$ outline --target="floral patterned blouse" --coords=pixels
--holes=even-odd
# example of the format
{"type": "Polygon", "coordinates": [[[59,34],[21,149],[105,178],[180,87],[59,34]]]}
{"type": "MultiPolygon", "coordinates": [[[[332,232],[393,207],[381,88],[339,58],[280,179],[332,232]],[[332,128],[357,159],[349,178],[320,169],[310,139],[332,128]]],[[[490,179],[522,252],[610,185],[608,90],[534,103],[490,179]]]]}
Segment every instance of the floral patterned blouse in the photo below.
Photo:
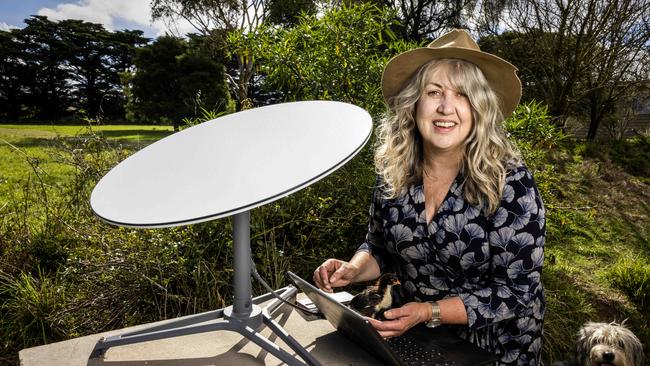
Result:
{"type": "Polygon", "coordinates": [[[468,326],[455,326],[460,336],[500,356],[499,365],[539,365],[542,345],[542,330],[545,305],[541,276],[545,238],[545,210],[531,173],[521,164],[508,172],[500,206],[491,216],[484,216],[479,208],[464,201],[462,190],[463,177],[459,174],[430,223],[426,224],[425,198],[422,184],[413,185],[402,195],[394,199],[384,199],[380,188],[374,188],[370,210],[370,223],[366,239],[359,249],[369,251],[377,261],[382,272],[396,272],[400,279],[403,302],[416,301],[434,301],[453,296],[459,296],[465,305],[468,318],[468,326]]]}

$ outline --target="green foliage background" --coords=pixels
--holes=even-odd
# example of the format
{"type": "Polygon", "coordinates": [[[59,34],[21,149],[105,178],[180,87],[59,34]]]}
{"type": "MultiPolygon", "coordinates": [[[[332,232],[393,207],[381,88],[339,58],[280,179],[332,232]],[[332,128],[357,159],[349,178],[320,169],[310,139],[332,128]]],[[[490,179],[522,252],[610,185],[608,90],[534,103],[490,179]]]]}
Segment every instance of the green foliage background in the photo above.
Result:
{"type": "Polygon", "coordinates": [[[262,70],[267,75],[266,88],[284,91],[286,100],[301,100],[318,99],[346,101],[366,108],[371,114],[377,115],[384,110],[381,93],[381,73],[387,60],[402,49],[413,48],[415,44],[397,41],[391,29],[395,18],[391,12],[371,5],[366,4],[358,7],[345,7],[335,12],[329,12],[318,18],[314,15],[301,17],[299,22],[294,28],[283,28],[269,31],[269,46],[261,48],[262,70]]]}
{"type": "Polygon", "coordinates": [[[127,85],[130,85],[127,109],[132,120],[142,120],[165,124],[172,124],[176,130],[184,117],[199,117],[201,108],[221,112],[229,108],[229,94],[225,80],[225,66],[206,52],[201,52],[200,40],[192,42],[170,36],[162,36],[150,45],[137,49],[134,64],[138,71],[133,76],[125,72],[124,77],[129,79],[127,85]]]}

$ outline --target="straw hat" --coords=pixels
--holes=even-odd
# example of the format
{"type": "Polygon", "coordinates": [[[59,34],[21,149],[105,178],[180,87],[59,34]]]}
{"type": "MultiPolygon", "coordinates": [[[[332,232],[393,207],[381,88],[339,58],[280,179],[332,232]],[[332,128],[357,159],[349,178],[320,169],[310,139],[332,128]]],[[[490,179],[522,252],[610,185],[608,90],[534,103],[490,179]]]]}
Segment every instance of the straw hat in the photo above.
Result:
{"type": "Polygon", "coordinates": [[[382,91],[384,99],[388,104],[389,99],[399,93],[409,79],[419,68],[433,59],[450,58],[461,59],[473,63],[481,69],[489,84],[501,100],[501,110],[505,119],[515,110],[522,93],[521,83],[516,74],[517,68],[508,62],[494,55],[481,51],[476,42],[463,30],[456,29],[443,35],[432,42],[428,46],[407,51],[392,58],[385,66],[382,78],[382,91]]]}

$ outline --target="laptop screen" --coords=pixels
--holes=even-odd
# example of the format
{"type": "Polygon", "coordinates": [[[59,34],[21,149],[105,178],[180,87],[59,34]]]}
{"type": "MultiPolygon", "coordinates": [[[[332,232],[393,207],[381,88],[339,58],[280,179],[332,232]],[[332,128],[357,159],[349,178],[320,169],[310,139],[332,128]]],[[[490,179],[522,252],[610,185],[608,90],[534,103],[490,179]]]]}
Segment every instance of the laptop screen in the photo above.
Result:
{"type": "Polygon", "coordinates": [[[335,300],[328,294],[309,283],[295,274],[289,271],[288,275],[296,284],[310,299],[318,308],[324,316],[334,327],[367,351],[390,365],[402,365],[399,359],[385,343],[382,338],[372,325],[362,316],[351,309],[335,300]]]}

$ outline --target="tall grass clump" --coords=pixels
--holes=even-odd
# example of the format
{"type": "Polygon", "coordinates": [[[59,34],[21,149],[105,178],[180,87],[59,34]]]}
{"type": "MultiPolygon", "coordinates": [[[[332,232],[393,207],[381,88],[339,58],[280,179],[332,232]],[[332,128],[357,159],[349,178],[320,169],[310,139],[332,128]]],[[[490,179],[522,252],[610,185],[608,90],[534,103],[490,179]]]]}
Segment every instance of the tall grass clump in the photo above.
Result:
{"type": "Polygon", "coordinates": [[[67,300],[64,287],[58,275],[48,276],[38,268],[35,275],[22,272],[18,277],[10,277],[7,273],[0,271],[0,328],[3,332],[3,338],[12,339],[20,348],[41,344],[45,344],[62,338],[66,333],[66,318],[65,313],[67,300]]]}
{"type": "Polygon", "coordinates": [[[625,256],[614,263],[610,269],[605,274],[606,279],[611,283],[612,287],[619,290],[624,293],[632,304],[632,311],[625,312],[625,317],[632,323],[634,332],[644,345],[644,349],[646,358],[650,356],[650,264],[644,259],[635,257],[625,256]]]}
{"type": "Polygon", "coordinates": [[[600,159],[601,160],[614,163],[623,168],[628,174],[636,176],[646,184],[650,184],[650,134],[641,134],[625,140],[615,141],[605,144],[596,142],[588,144],[585,153],[588,156],[600,159]]]}
{"type": "Polygon", "coordinates": [[[623,257],[613,264],[606,274],[607,278],[613,287],[619,289],[628,296],[629,300],[637,306],[639,311],[644,314],[650,314],[650,264],[643,260],[627,257],[623,257]]]}
{"type": "MultiPolygon", "coordinates": [[[[2,314],[0,337],[0,358],[16,353],[20,348],[121,327],[187,314],[224,305],[224,298],[220,295],[229,279],[221,264],[225,250],[208,253],[196,248],[223,237],[211,233],[222,229],[212,229],[208,225],[160,230],[129,230],[108,225],[94,217],[89,205],[90,193],[99,179],[111,168],[134,151],[134,146],[109,141],[89,131],[81,135],[44,140],[42,144],[55,150],[37,164],[31,155],[25,153],[25,163],[32,168],[25,178],[9,188],[8,202],[0,207],[0,289],[0,307],[2,314]],[[52,170],[64,167],[65,177],[57,181],[49,178],[52,170]],[[204,255],[198,259],[192,255],[204,255]]],[[[227,248],[227,241],[223,240],[218,246],[227,248]]],[[[18,142],[13,148],[21,149],[18,142]]]]}

